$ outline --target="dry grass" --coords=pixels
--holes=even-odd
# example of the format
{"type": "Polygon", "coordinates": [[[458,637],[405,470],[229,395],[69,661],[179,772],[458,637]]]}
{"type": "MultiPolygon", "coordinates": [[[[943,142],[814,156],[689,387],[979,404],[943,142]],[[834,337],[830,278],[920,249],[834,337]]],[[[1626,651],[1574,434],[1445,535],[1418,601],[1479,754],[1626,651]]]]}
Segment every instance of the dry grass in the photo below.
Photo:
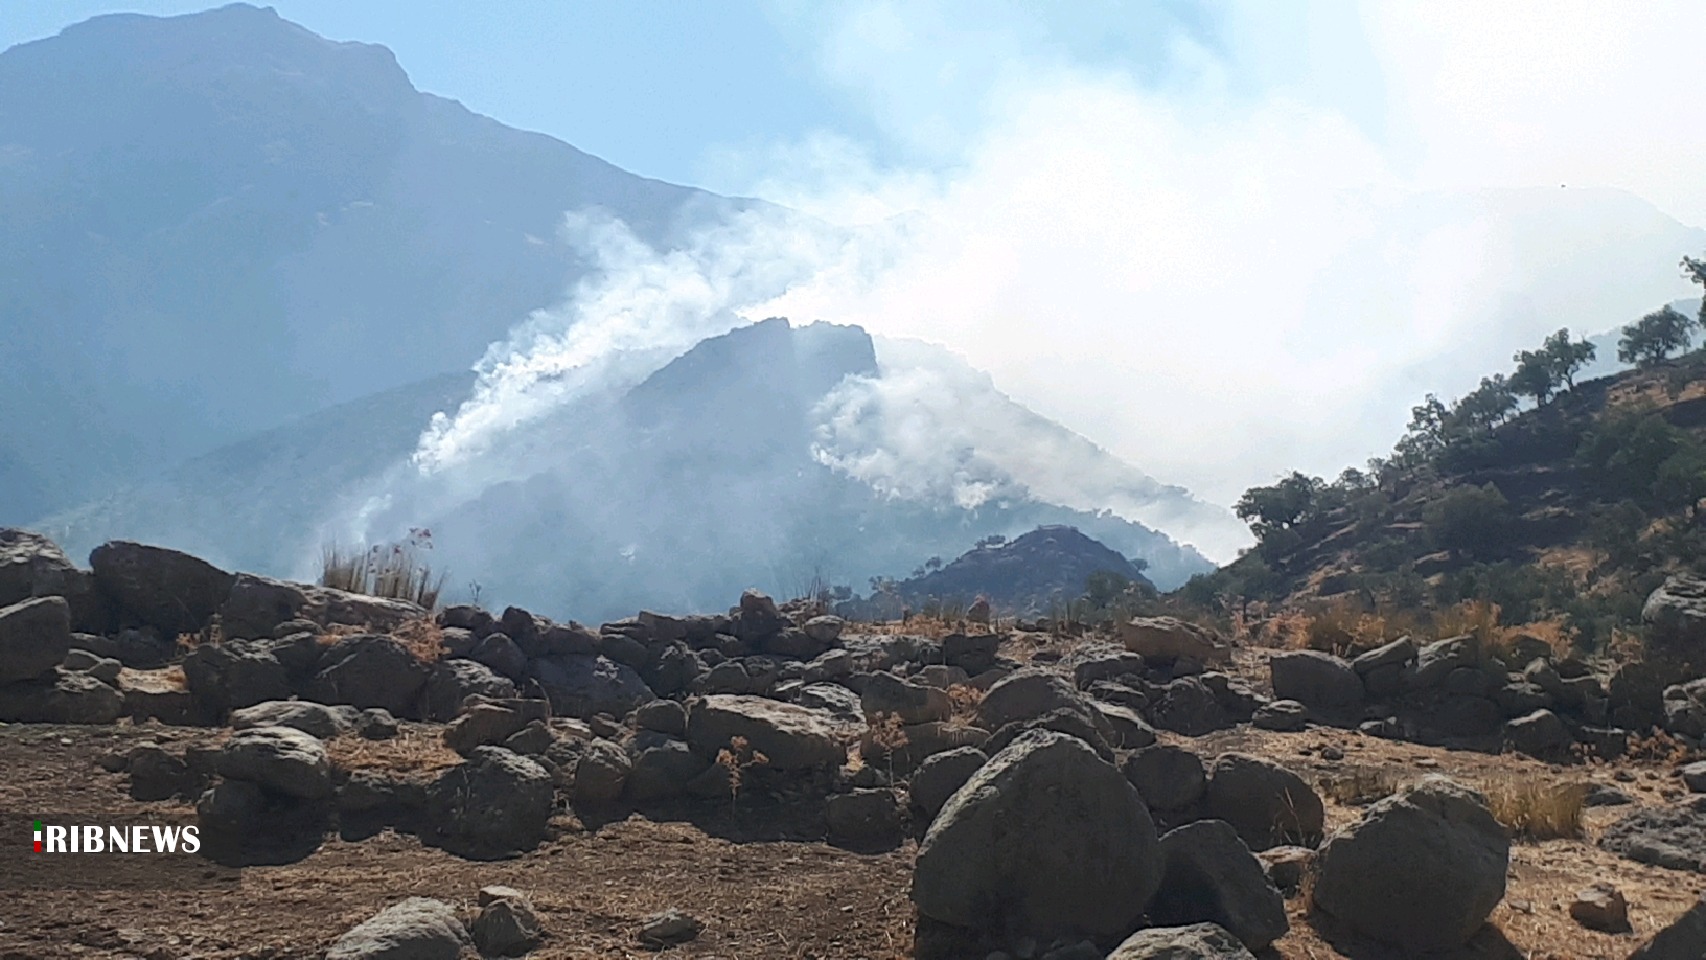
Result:
{"type": "Polygon", "coordinates": [[[1382,611],[1366,612],[1349,598],[1338,597],[1298,610],[1283,611],[1272,616],[1262,630],[1266,644],[1293,649],[1309,649],[1345,656],[1366,651],[1418,631],[1418,622],[1411,615],[1382,611]]]}
{"type": "Polygon", "coordinates": [[[985,691],[967,684],[953,684],[946,689],[952,708],[952,713],[949,719],[950,724],[962,726],[974,726],[977,714],[985,695],[985,691]]]}
{"type": "Polygon", "coordinates": [[[409,621],[391,631],[391,636],[405,646],[414,657],[425,663],[434,663],[445,653],[443,642],[443,629],[429,617],[409,621]]]}
{"type": "Polygon", "coordinates": [[[1582,782],[1561,783],[1529,780],[1487,782],[1480,786],[1496,819],[1520,839],[1534,841],[1557,839],[1574,839],[1581,837],[1584,803],[1590,785],[1582,782]]]}
{"type": "Polygon", "coordinates": [[[431,549],[430,531],[414,530],[405,541],[348,551],[334,543],[323,546],[320,586],[382,598],[407,600],[429,610],[436,610],[446,575],[433,570],[421,555],[431,549]]]}
{"type": "Polygon", "coordinates": [[[1363,806],[1394,794],[1402,785],[1400,778],[1391,771],[1375,767],[1360,766],[1345,771],[1322,777],[1317,785],[1322,796],[1344,806],[1363,806]]]}
{"type": "Polygon", "coordinates": [[[327,743],[327,751],[334,766],[346,770],[375,769],[399,773],[428,773],[458,765],[463,759],[446,745],[437,730],[404,727],[395,738],[384,740],[370,740],[353,736],[337,737],[327,743]]]}

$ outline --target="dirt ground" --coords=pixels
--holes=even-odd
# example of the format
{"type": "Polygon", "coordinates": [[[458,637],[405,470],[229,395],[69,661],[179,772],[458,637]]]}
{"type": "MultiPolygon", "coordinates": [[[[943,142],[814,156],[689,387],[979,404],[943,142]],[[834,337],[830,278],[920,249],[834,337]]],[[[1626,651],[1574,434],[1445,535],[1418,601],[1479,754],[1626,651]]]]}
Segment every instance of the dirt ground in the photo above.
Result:
{"type": "MultiPolygon", "coordinates": [[[[313,856],[289,866],[245,868],[235,888],[133,892],[8,892],[0,913],[0,960],[147,958],[151,960],[279,960],[316,957],[334,937],[398,898],[424,894],[470,907],[480,886],[506,883],[532,895],[551,937],[533,956],[544,958],[623,958],[655,955],[634,940],[641,917],[672,907],[690,911],[707,925],[700,939],[663,955],[702,958],[893,958],[909,956],[913,924],[908,892],[914,843],[880,855],[860,855],[796,838],[808,836],[816,814],[806,803],[766,805],[755,798],[733,811],[584,824],[565,814],[554,821],[555,838],[526,856],[502,862],[468,862],[390,831],[354,844],[330,838],[313,856]]],[[[1589,808],[1583,839],[1515,843],[1508,890],[1489,930],[1464,957],[1623,958],[1641,940],[1676,917],[1698,896],[1706,877],[1638,865],[1592,846],[1598,831],[1631,807],[1589,808]],[[1597,880],[1613,882],[1629,899],[1634,932],[1616,936],[1585,931],[1565,911],[1575,891],[1597,880]]],[[[0,810],[51,810],[63,813],[186,813],[182,803],[137,803],[125,794],[125,777],[100,770],[98,757],[126,741],[207,737],[210,732],[152,726],[80,728],[0,725],[0,810]]],[[[1613,781],[1613,767],[1551,767],[1526,759],[1423,747],[1326,729],[1280,734],[1244,729],[1199,738],[1193,746],[1207,755],[1230,749],[1270,756],[1314,780],[1357,778],[1398,782],[1438,771],[1481,785],[1527,779],[1613,781]],[[1322,759],[1326,746],[1343,751],[1343,759],[1322,759]]],[[[1377,960],[1387,952],[1316,930],[1299,895],[1290,901],[1293,930],[1269,955],[1286,958],[1377,960]]],[[[1677,784],[1665,768],[1632,766],[1633,781],[1616,784],[1640,802],[1656,803],[1677,784]]],[[[1359,817],[1359,806],[1328,801],[1330,827],[1359,817]]]]}

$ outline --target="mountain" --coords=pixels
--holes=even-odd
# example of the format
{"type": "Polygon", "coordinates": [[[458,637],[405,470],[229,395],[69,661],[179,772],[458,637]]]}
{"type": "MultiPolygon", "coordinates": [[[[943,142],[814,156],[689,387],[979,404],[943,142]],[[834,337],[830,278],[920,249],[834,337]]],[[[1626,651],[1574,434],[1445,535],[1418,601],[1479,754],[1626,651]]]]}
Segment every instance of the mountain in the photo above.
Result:
{"type": "MultiPolygon", "coordinates": [[[[1149,591],[1154,587],[1144,574],[1145,564],[1138,564],[1071,526],[1043,526],[1014,538],[981,542],[962,555],[936,569],[927,569],[893,585],[889,593],[920,611],[927,610],[931,599],[962,607],[980,596],[988,598],[995,613],[1046,613],[1084,595],[1091,575],[1106,572],[1149,591]]],[[[868,603],[880,606],[873,597],[868,603]]]]}
{"type": "MultiPolygon", "coordinates": [[[[939,490],[885,491],[839,467],[824,420],[836,408],[825,401],[852,382],[880,383],[886,374],[875,341],[860,328],[819,323],[798,327],[775,318],[706,339],[634,385],[593,392],[504,438],[474,461],[426,478],[407,463],[419,431],[434,409],[454,409],[473,384],[449,376],[316,415],[198,459],[169,475],[38,524],[75,554],[115,536],[186,548],[228,567],[310,576],[322,545],[358,521],[363,541],[384,541],[423,527],[431,531],[434,566],[450,571],[449,593],[460,596],[477,579],[486,603],[515,603],[563,616],[614,617],[646,606],[715,611],[750,585],[794,595],[817,579],[851,586],[910,567],[931,554],[955,555],[991,534],[1015,536],[1042,525],[1069,524],[1148,564],[1148,576],[1169,587],[1213,568],[1199,553],[1152,529],[1108,513],[1073,509],[1036,497],[986,462],[961,477],[996,492],[972,505],[939,490]]],[[[1076,437],[1055,423],[1035,418],[1069,444],[1076,437]]]]}
{"type": "Polygon", "coordinates": [[[560,224],[565,211],[602,208],[652,245],[667,248],[693,226],[749,204],[636,176],[549,137],[510,129],[453,101],[418,92],[386,47],[328,41],[264,8],[237,4],[186,16],[104,15],[0,53],[0,355],[6,358],[0,396],[0,523],[28,520],[303,415],[466,368],[531,311],[559,301],[585,266],[560,224]]]}

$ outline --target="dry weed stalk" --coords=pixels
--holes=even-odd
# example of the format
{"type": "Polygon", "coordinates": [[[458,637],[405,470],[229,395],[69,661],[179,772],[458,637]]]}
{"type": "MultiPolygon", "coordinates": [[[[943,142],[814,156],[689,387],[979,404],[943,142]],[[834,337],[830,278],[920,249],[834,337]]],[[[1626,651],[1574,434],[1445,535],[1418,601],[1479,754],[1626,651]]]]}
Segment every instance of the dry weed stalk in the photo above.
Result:
{"type": "Polygon", "coordinates": [[[1501,781],[1483,785],[1481,789],[1487,798],[1494,817],[1517,837],[1535,841],[1578,838],[1582,831],[1582,815],[1589,784],[1581,782],[1559,784],[1528,780],[1515,782],[1501,781]]]}
{"type": "Polygon", "coordinates": [[[729,783],[732,811],[738,813],[738,796],[742,786],[745,772],[754,767],[768,764],[768,756],[751,748],[748,738],[735,736],[730,739],[730,746],[719,751],[715,762],[726,771],[729,783]]]}

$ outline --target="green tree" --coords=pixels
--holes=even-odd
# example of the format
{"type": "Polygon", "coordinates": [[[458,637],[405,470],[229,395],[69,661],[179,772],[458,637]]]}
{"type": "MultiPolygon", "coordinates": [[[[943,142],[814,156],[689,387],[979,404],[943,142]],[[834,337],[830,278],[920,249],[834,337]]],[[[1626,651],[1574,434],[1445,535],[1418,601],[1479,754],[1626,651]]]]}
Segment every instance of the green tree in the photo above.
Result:
{"type": "Polygon", "coordinates": [[[1483,377],[1478,388],[1458,400],[1452,407],[1444,425],[1447,438],[1459,435],[1472,435],[1487,432],[1505,422],[1518,406],[1518,400],[1507,378],[1502,373],[1487,377],[1483,377]]]}
{"type": "Polygon", "coordinates": [[[1635,323],[1623,327],[1618,346],[1618,360],[1646,369],[1661,362],[1674,352],[1684,351],[1689,347],[1696,322],[1667,304],[1662,309],[1648,314],[1635,323]]]}
{"type": "Polygon", "coordinates": [[[1324,483],[1320,480],[1295,471],[1272,486],[1249,488],[1235,506],[1235,513],[1241,519],[1247,521],[1258,538],[1265,541],[1275,532],[1291,530],[1315,515],[1324,483]]]}
{"type": "Polygon", "coordinates": [[[1086,582],[1085,595],[1093,609],[1105,610],[1109,607],[1132,586],[1132,580],[1118,572],[1106,570],[1098,570],[1089,575],[1086,582]]]}
{"type": "Polygon", "coordinates": [[[1703,287],[1703,293],[1702,302],[1697,321],[1701,326],[1706,327],[1706,258],[1700,259],[1684,256],[1680,263],[1685,276],[1692,282],[1703,287]]]}
{"type": "Polygon", "coordinates": [[[1425,395],[1424,402],[1412,408],[1412,416],[1404,437],[1399,440],[1394,449],[1395,459],[1406,466],[1416,466],[1429,461],[1446,445],[1446,424],[1450,410],[1432,393],[1425,395]]]}
{"type": "Polygon", "coordinates": [[[1454,488],[1424,508],[1424,519],[1429,533],[1435,544],[1460,556],[1479,557],[1494,553],[1504,545],[1509,534],[1513,519],[1509,501],[1492,483],[1481,486],[1465,485],[1454,488]]]}
{"type": "Polygon", "coordinates": [[[1696,516],[1701,501],[1706,498],[1706,448],[1691,440],[1687,440],[1659,465],[1653,487],[1654,495],[1658,502],[1666,507],[1682,509],[1690,520],[1696,516]]]}
{"type": "Polygon", "coordinates": [[[1576,452],[1576,461],[1603,495],[1620,498],[1631,497],[1646,501],[1652,500],[1661,465],[1687,445],[1688,438],[1659,415],[1629,410],[1603,416],[1583,435],[1576,452]]]}
{"type": "Polygon", "coordinates": [[[1594,359],[1596,347],[1587,340],[1573,341],[1567,328],[1563,328],[1548,336],[1538,351],[1519,351],[1514,357],[1517,368],[1508,381],[1509,388],[1518,396],[1533,396],[1538,403],[1544,403],[1562,388],[1574,388],[1574,374],[1594,359]]]}

